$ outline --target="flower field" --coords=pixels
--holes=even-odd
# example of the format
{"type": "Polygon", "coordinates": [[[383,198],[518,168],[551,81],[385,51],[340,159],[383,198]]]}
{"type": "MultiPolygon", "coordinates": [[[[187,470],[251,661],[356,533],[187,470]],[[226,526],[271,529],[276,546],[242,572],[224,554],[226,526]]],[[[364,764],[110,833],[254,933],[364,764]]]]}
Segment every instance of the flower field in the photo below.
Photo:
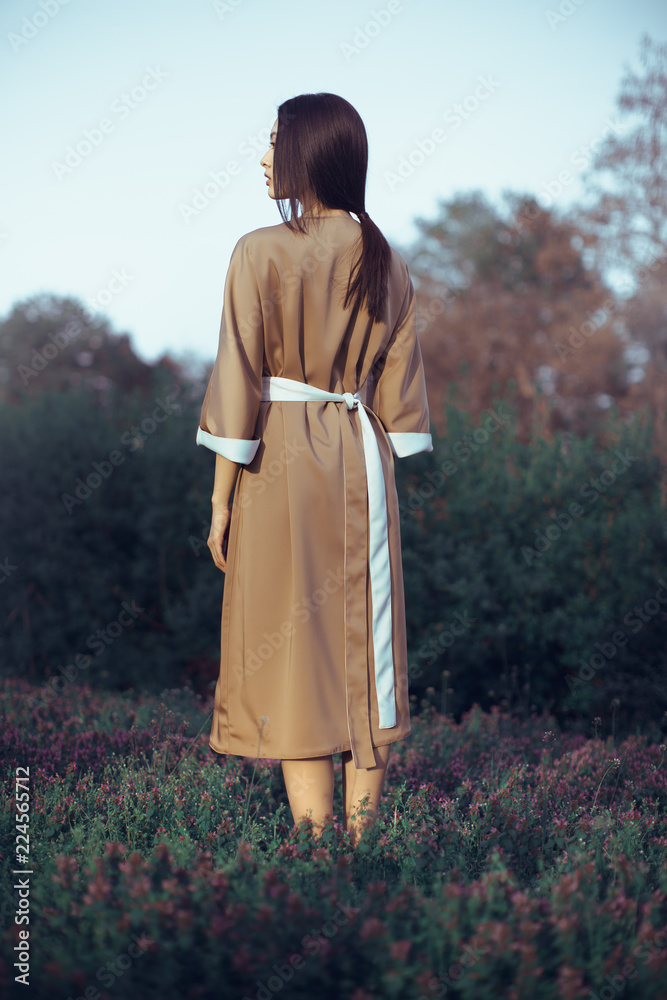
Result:
{"type": "Polygon", "coordinates": [[[368,1000],[437,998],[533,1000],[665,1000],[667,993],[667,749],[637,733],[620,741],[593,728],[591,738],[559,732],[552,717],[511,718],[496,707],[486,714],[476,706],[457,722],[425,701],[414,707],[412,736],[393,745],[379,817],[355,849],[342,825],[341,758],[336,754],[336,819],[316,842],[308,822],[294,828],[279,761],[215,756],[208,747],[211,705],[183,689],[167,690],[158,699],[136,694],[109,695],[75,684],[38,711],[30,684],[5,678],[0,689],[6,807],[3,812],[0,992],[38,1000],[159,998],[265,1000],[277,997],[368,1000]],[[29,924],[17,924],[17,821],[29,826],[29,924]],[[21,927],[29,929],[29,990],[14,984],[21,927]],[[29,768],[27,809],[19,813],[16,775],[29,768]]]}

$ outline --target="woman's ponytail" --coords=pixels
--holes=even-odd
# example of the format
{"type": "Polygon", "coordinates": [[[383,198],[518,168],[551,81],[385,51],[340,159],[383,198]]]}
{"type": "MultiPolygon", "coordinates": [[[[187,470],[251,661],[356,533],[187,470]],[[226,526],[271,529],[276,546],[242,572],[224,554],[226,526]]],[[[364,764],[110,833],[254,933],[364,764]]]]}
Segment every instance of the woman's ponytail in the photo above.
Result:
{"type": "Polygon", "coordinates": [[[351,271],[344,307],[346,307],[350,299],[356,297],[356,304],[360,307],[366,299],[367,312],[376,321],[383,321],[387,297],[391,250],[387,240],[365,210],[354,211],[360,221],[362,246],[361,253],[351,271]]]}

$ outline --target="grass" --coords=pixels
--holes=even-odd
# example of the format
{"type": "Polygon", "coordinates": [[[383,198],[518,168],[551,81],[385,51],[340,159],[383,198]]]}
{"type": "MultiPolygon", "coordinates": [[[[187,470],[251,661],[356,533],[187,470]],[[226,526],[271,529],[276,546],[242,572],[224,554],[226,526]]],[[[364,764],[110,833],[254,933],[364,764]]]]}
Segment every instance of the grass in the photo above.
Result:
{"type": "MultiPolygon", "coordinates": [[[[343,816],[340,754],[335,756],[334,820],[315,841],[309,821],[293,826],[279,761],[215,755],[207,746],[212,706],[185,689],[166,690],[157,700],[132,692],[114,695],[73,684],[43,712],[31,707],[35,691],[24,681],[5,679],[0,688],[3,717],[3,768],[9,793],[3,816],[3,953],[9,956],[17,942],[15,878],[16,767],[29,766],[31,985],[32,999],[83,996],[97,998],[243,997],[404,998],[588,998],[611,985],[626,998],[664,1000],[667,947],[667,781],[664,747],[637,734],[624,738],[593,736],[560,732],[552,717],[532,715],[521,721],[496,708],[486,714],[476,706],[457,723],[426,700],[416,707],[411,738],[393,745],[378,819],[354,849],[338,818],[343,816]]],[[[15,970],[0,960],[0,987],[10,989],[15,970]]]]}

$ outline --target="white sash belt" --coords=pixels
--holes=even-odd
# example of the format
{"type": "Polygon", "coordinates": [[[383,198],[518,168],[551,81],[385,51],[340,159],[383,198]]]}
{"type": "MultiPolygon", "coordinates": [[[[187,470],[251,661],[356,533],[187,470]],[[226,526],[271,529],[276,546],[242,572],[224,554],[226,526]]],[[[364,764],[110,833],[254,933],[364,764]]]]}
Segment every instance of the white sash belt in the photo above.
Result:
{"type": "Polygon", "coordinates": [[[349,409],[357,408],[361,423],[366,469],[369,515],[369,549],[373,628],[373,643],[376,687],[380,729],[393,728],[396,724],[391,607],[391,586],[385,485],[380,453],[375,432],[359,394],[329,392],[307,383],[282,377],[262,376],[262,400],[294,401],[344,401],[349,409]]]}

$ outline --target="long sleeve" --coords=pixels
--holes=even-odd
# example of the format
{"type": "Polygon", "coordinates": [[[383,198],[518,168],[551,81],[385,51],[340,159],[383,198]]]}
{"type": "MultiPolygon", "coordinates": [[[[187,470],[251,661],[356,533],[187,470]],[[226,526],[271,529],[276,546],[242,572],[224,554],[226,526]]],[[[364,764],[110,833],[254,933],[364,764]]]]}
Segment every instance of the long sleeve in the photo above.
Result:
{"type": "Polygon", "coordinates": [[[253,439],[262,391],[262,374],[264,355],[264,334],[260,292],[247,234],[238,241],[232,253],[225,283],[223,307],[217,356],[202,406],[196,441],[197,445],[203,445],[231,461],[246,464],[253,460],[261,439],[253,439]]]}
{"type": "Polygon", "coordinates": [[[432,437],[429,431],[429,413],[422,356],[416,329],[416,298],[412,279],[408,273],[407,287],[395,330],[384,354],[374,367],[374,392],[372,408],[382,422],[387,432],[395,456],[404,457],[423,451],[428,452],[433,450],[432,437]]]}

